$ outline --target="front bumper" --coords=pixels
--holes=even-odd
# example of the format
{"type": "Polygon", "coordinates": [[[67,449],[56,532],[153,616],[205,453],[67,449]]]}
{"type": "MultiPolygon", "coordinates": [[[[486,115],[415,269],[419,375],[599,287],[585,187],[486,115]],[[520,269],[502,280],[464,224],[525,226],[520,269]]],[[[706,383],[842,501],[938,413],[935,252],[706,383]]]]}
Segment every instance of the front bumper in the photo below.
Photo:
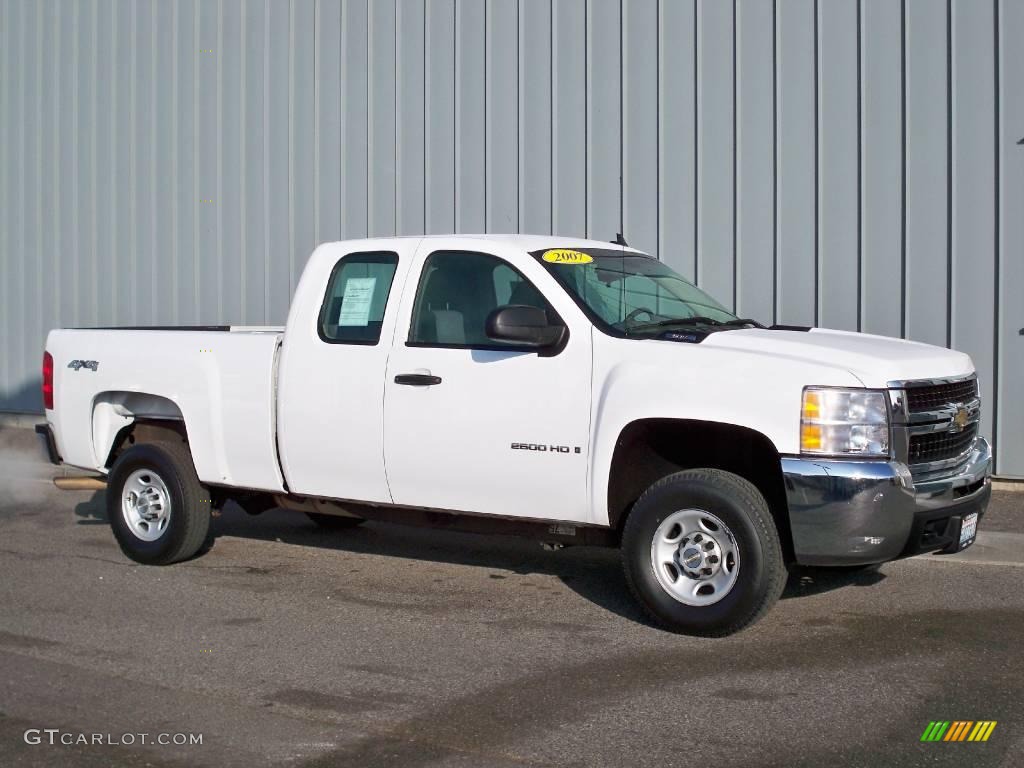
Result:
{"type": "Polygon", "coordinates": [[[782,462],[795,554],[798,563],[809,565],[853,565],[877,563],[926,552],[958,550],[961,523],[965,515],[976,511],[983,516],[991,494],[990,474],[991,448],[985,439],[979,437],[970,456],[955,475],[915,484],[907,465],[892,461],[823,460],[784,456],[782,462]]]}

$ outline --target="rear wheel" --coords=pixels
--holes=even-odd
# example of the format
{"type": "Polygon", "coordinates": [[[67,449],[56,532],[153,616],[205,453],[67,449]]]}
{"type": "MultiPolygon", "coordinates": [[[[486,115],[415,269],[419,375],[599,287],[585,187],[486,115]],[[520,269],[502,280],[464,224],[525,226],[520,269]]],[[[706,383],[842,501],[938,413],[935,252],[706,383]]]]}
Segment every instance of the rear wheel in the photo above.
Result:
{"type": "Polygon", "coordinates": [[[701,636],[729,635],[759,620],[777,600],[785,586],[787,574],[776,527],[765,499],[750,482],[732,473],[714,469],[694,469],[673,474],[652,485],[638,500],[627,520],[623,534],[622,553],[627,580],[636,597],[657,622],[674,631],[701,636]]]}
{"type": "Polygon", "coordinates": [[[115,537],[123,552],[130,558],[140,563],[162,565],[186,560],[201,551],[209,541],[211,512],[209,495],[199,481],[187,446],[179,443],[159,442],[135,445],[120,455],[109,473],[106,498],[108,517],[115,537]]]}

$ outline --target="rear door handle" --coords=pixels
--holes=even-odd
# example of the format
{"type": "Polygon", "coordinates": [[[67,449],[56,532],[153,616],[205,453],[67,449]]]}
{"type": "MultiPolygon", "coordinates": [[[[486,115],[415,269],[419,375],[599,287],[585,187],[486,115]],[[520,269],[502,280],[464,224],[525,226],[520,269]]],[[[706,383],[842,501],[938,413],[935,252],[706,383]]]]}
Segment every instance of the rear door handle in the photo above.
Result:
{"type": "Polygon", "coordinates": [[[442,383],[441,377],[427,374],[409,373],[411,374],[402,374],[396,375],[394,380],[396,384],[414,386],[430,386],[442,383]]]}

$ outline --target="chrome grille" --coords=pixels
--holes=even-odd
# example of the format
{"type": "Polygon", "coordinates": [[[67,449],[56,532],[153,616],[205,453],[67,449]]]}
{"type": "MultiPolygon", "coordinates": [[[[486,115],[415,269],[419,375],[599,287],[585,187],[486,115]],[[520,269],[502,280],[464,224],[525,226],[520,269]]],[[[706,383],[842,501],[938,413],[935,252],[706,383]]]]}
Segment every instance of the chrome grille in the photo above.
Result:
{"type": "Polygon", "coordinates": [[[894,459],[907,464],[914,479],[933,479],[956,473],[962,463],[968,460],[978,436],[981,409],[976,378],[970,377],[951,380],[906,381],[889,383],[892,409],[892,442],[894,459]]]}
{"type": "Polygon", "coordinates": [[[953,459],[960,456],[972,446],[977,435],[977,424],[972,424],[960,432],[933,432],[925,434],[912,434],[909,440],[908,463],[912,465],[949,459],[953,459]]]}
{"type": "Polygon", "coordinates": [[[975,379],[968,379],[963,381],[921,386],[908,386],[906,390],[906,399],[909,412],[916,413],[929,411],[945,407],[951,404],[964,403],[973,400],[977,397],[977,383],[975,379]]]}

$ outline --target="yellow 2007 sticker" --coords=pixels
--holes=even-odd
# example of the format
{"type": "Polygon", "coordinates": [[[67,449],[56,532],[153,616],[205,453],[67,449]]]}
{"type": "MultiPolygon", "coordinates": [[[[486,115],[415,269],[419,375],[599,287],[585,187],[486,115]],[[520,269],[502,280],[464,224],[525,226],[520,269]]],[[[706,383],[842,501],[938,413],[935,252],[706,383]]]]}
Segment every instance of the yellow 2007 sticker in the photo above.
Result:
{"type": "Polygon", "coordinates": [[[547,262],[557,264],[571,264],[576,265],[592,263],[594,259],[589,255],[579,251],[568,249],[552,249],[545,251],[542,255],[542,259],[547,262]]]}

